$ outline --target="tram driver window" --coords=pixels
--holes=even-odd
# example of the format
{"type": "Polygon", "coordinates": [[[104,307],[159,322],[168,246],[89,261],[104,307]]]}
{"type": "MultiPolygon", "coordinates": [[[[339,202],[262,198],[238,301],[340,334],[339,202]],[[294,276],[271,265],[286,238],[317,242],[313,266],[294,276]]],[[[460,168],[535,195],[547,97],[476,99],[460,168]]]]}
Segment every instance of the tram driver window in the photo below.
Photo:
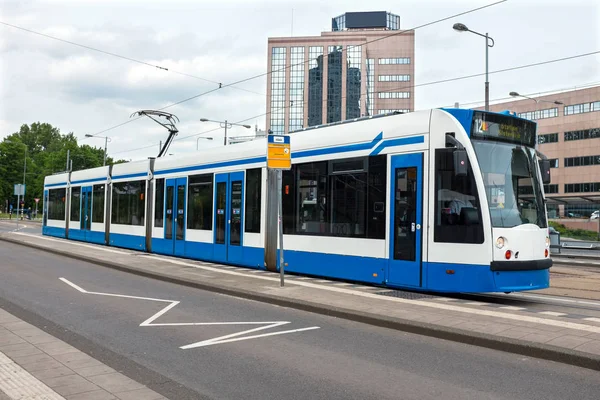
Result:
{"type": "Polygon", "coordinates": [[[482,243],[484,241],[479,198],[470,164],[466,176],[457,176],[454,171],[453,148],[445,149],[437,149],[435,156],[436,173],[435,184],[435,218],[434,241],[450,243],[482,243]]]}

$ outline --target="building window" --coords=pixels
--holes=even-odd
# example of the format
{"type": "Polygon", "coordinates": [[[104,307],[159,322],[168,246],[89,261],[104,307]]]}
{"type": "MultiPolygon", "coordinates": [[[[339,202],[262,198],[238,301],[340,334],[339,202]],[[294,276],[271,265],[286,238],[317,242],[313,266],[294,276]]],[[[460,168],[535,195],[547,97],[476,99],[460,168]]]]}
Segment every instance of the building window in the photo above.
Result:
{"type": "Polygon", "coordinates": [[[290,114],[289,119],[288,132],[302,129],[304,124],[304,47],[291,47],[291,60],[290,83],[289,92],[290,90],[290,102],[289,106],[290,114]]]}
{"type": "Polygon", "coordinates": [[[105,199],[105,185],[103,184],[101,185],[93,185],[92,192],[92,223],[104,223],[105,199]]]}
{"type": "Polygon", "coordinates": [[[81,199],[81,187],[71,187],[71,201],[70,206],[71,210],[70,219],[72,221],[80,221],[81,199]]]}
{"type": "Polygon", "coordinates": [[[550,162],[550,168],[559,168],[559,162],[558,158],[554,158],[556,159],[551,159],[547,160],[550,162]]]}
{"type": "Polygon", "coordinates": [[[323,117],[322,113],[323,101],[323,47],[319,46],[315,46],[313,47],[309,47],[309,61],[308,106],[308,126],[313,126],[323,124],[323,117]]]}
{"type": "Polygon", "coordinates": [[[327,123],[329,123],[341,121],[342,115],[341,111],[342,97],[342,69],[343,55],[342,46],[329,46],[327,59],[328,63],[327,94],[327,123]]]}
{"type": "Polygon", "coordinates": [[[387,65],[406,64],[410,64],[410,58],[406,57],[402,58],[379,58],[378,61],[379,65],[387,65]]]}
{"type": "Polygon", "coordinates": [[[517,115],[521,118],[532,120],[544,119],[558,117],[558,108],[554,108],[546,109],[520,113],[517,115]]]}
{"type": "Polygon", "coordinates": [[[387,114],[397,112],[404,113],[408,113],[411,111],[408,109],[384,109],[382,110],[378,110],[378,114],[387,114]]]}
{"type": "Polygon", "coordinates": [[[200,175],[189,176],[188,181],[188,229],[203,230],[212,230],[213,196],[213,174],[204,174],[200,175]]]}
{"type": "Polygon", "coordinates": [[[549,143],[553,143],[558,142],[558,133],[552,133],[550,134],[539,135],[538,138],[538,143],[540,144],[549,143]]]}
{"type": "Polygon", "coordinates": [[[557,194],[558,192],[558,184],[550,184],[548,185],[544,185],[544,190],[545,194],[557,194]]]}
{"type": "Polygon", "coordinates": [[[600,165],[600,155],[593,156],[585,156],[565,158],[564,161],[564,166],[567,167],[589,166],[594,165],[600,165]]]}
{"type": "Polygon", "coordinates": [[[600,128],[595,128],[591,129],[581,130],[564,132],[564,140],[567,141],[583,140],[588,139],[592,139],[600,137],[600,128]]]}
{"type": "Polygon", "coordinates": [[[366,111],[368,116],[374,115],[374,78],[375,74],[374,59],[366,59],[367,85],[367,90],[366,111]]]}
{"type": "Polygon", "coordinates": [[[346,115],[345,119],[350,119],[359,118],[361,115],[361,81],[362,47],[360,46],[347,46],[347,52],[346,95],[346,115]]]}
{"type": "Polygon", "coordinates": [[[378,81],[381,82],[406,82],[410,81],[410,75],[379,75],[378,77],[378,81]]]}
{"type": "Polygon", "coordinates": [[[275,134],[283,134],[285,130],[285,92],[286,62],[286,52],[287,48],[283,47],[272,47],[271,70],[271,105],[270,128],[275,134]]]}
{"type": "Polygon", "coordinates": [[[581,193],[600,192],[600,182],[595,182],[593,183],[573,183],[564,185],[564,193],[581,193]]]}
{"type": "Polygon", "coordinates": [[[600,111],[600,101],[596,101],[594,102],[577,104],[573,105],[565,106],[564,109],[564,116],[571,115],[599,111],[600,111]]]}
{"type": "Polygon", "coordinates": [[[144,226],[145,210],[145,197],[146,181],[129,181],[127,182],[119,182],[113,183],[111,223],[125,225],[144,226]]]}
{"type": "Polygon", "coordinates": [[[406,99],[410,98],[410,92],[379,92],[378,94],[378,98],[381,99],[406,99]]]}
{"type": "Polygon", "coordinates": [[[478,194],[473,172],[469,164],[467,176],[456,176],[454,170],[453,149],[435,149],[436,176],[435,181],[435,217],[434,242],[459,243],[483,243],[484,238],[478,194]]]}
{"type": "Polygon", "coordinates": [[[246,170],[246,180],[245,223],[245,232],[254,233],[260,233],[261,219],[261,197],[262,175],[262,168],[257,168],[255,169],[246,170]]]}
{"type": "Polygon", "coordinates": [[[156,180],[155,197],[155,207],[154,226],[159,228],[163,227],[164,210],[164,201],[165,181],[164,177],[156,180]]]}
{"type": "Polygon", "coordinates": [[[60,189],[49,189],[48,210],[48,220],[59,220],[64,221],[66,216],[65,213],[65,203],[66,191],[65,187],[60,189]]]}
{"type": "Polygon", "coordinates": [[[291,234],[348,237],[359,237],[377,239],[384,239],[386,222],[385,217],[386,208],[387,168],[387,155],[337,160],[294,165],[291,171],[283,171],[283,203],[284,233],[291,234]]]}

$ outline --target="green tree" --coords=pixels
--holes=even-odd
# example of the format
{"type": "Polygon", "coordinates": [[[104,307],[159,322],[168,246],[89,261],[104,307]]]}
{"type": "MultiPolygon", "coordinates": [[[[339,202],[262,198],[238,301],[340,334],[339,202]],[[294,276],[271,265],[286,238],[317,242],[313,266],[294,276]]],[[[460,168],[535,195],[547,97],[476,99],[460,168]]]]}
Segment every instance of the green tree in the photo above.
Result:
{"type": "MultiPolygon", "coordinates": [[[[47,123],[36,122],[29,125],[23,124],[18,131],[4,138],[0,145],[0,210],[4,211],[11,203],[16,208],[16,198],[13,194],[14,184],[23,183],[23,174],[24,166],[26,162],[26,170],[25,181],[26,185],[25,206],[35,208],[34,198],[42,198],[44,179],[47,175],[66,171],[68,169],[67,162],[67,153],[72,161],[72,171],[98,167],[103,166],[104,152],[103,148],[97,148],[84,144],[79,146],[77,139],[73,133],[61,134],[60,130],[47,123]]],[[[124,162],[124,160],[116,161],[107,156],[107,165],[124,162]]],[[[40,202],[39,209],[43,206],[40,202]]]]}

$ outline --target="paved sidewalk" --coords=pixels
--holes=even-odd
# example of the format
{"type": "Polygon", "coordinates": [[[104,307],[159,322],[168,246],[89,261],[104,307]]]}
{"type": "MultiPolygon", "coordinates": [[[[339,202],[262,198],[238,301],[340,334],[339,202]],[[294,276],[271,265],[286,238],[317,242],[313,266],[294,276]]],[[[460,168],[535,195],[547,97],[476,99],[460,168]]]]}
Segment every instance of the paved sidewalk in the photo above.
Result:
{"type": "Polygon", "coordinates": [[[132,380],[93,358],[62,341],[0,309],[0,400],[107,400],[111,399],[132,400],[143,400],[166,399],[163,396],[132,380]]]}
{"type": "Polygon", "coordinates": [[[20,233],[1,233],[0,239],[136,274],[212,291],[266,302],[395,329],[561,362],[593,369],[600,371],[600,315],[570,315],[554,312],[529,310],[525,308],[485,302],[463,301],[447,297],[401,291],[305,277],[286,276],[286,287],[279,287],[279,275],[270,272],[154,255],[128,250],[20,233]]]}

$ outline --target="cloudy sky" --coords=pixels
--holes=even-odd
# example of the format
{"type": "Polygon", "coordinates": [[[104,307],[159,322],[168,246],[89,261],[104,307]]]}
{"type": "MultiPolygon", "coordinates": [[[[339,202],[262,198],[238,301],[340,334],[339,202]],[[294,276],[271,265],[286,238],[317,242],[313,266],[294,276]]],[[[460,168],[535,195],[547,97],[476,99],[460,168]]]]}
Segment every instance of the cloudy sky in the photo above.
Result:
{"type": "MultiPolygon", "coordinates": [[[[169,68],[170,72],[50,39],[0,24],[0,138],[18,130],[20,125],[39,121],[51,123],[64,133],[73,132],[87,143],[102,146],[102,139],[84,139],[84,134],[94,134],[130,120],[130,114],[141,109],[156,109],[219,87],[215,82],[230,83],[267,72],[267,38],[271,36],[290,36],[292,25],[294,36],[319,34],[330,29],[331,18],[347,11],[388,11],[401,15],[401,29],[408,29],[497,1],[493,0],[370,0],[121,0],[0,0],[0,21],[155,65],[169,68]]],[[[510,0],[489,8],[416,30],[415,80],[416,85],[485,72],[485,40],[474,34],[453,32],[452,25],[460,21],[476,31],[489,33],[495,40],[495,47],[490,50],[490,71],[567,57],[600,50],[600,3],[596,0],[510,0]]],[[[218,124],[199,122],[200,118],[246,122],[264,129],[266,102],[266,78],[261,77],[230,88],[225,88],[167,109],[180,118],[179,135],[168,152],[176,154],[195,151],[197,134],[218,128],[218,124]]],[[[562,62],[490,75],[490,100],[502,100],[510,90],[533,95],[539,93],[600,83],[600,58],[599,54],[562,62]]],[[[111,137],[109,156],[134,160],[157,155],[160,141],[166,139],[166,131],[146,117],[103,133],[111,137]]],[[[415,94],[416,109],[453,105],[456,101],[469,107],[480,105],[484,94],[484,77],[417,87],[415,94]]],[[[202,134],[214,141],[200,140],[199,147],[222,146],[223,129],[202,134]]],[[[243,128],[233,128],[231,136],[247,135],[243,128]]]]}

